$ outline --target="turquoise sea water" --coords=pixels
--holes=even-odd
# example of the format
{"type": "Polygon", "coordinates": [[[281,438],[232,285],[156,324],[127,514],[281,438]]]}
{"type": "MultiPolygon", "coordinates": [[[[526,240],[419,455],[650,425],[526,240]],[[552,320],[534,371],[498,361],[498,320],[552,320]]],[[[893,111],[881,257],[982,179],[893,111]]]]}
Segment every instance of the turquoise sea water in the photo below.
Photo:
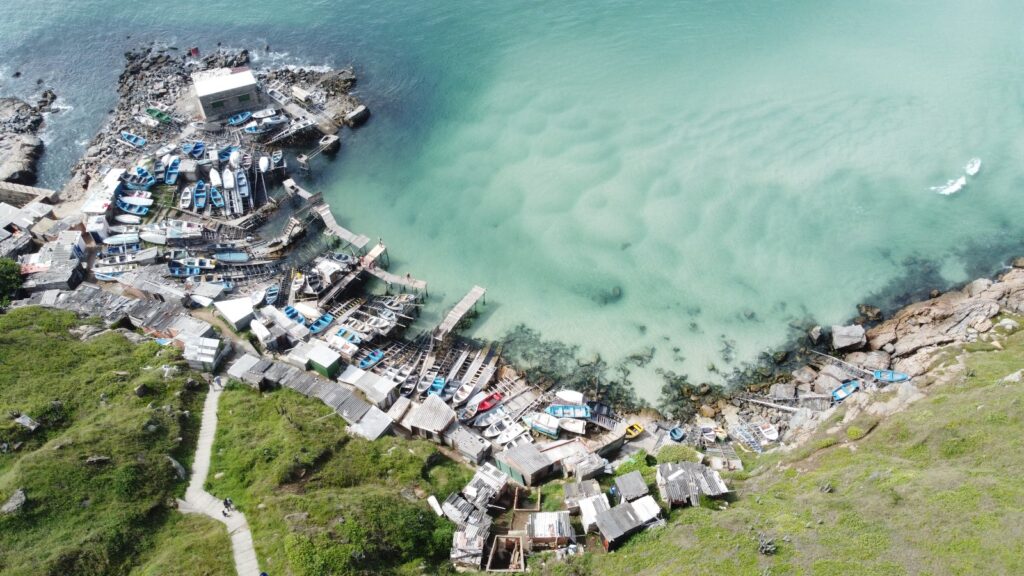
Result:
{"type": "Polygon", "coordinates": [[[342,154],[316,166],[312,186],[325,192],[343,224],[389,243],[394,270],[427,279],[432,298],[424,320],[435,321],[475,283],[489,288],[486,313],[473,332],[496,337],[520,322],[613,360],[654,346],[654,360],[635,382],[642,396],[656,401],[661,382],[653,370],[660,367],[714,380],[709,363],[726,370],[787,339],[790,324],[811,316],[827,324],[853,316],[858,301],[893,302],[909,291],[956,282],[996,269],[1007,256],[1021,251],[1020,195],[1024,193],[1022,67],[1024,4],[1017,2],[660,1],[388,3],[310,2],[175,2],[163,12],[112,0],[48,1],[10,0],[0,31],[0,94],[32,94],[37,77],[52,85],[72,109],[51,118],[43,182],[56,186],[112,104],[123,51],[144,39],[211,48],[217,43],[254,48],[262,60],[357,66],[360,95],[375,113],[367,127],[346,136],[342,154]],[[984,158],[982,172],[959,194],[945,198],[928,189],[958,175],[971,156],[984,158]]]}

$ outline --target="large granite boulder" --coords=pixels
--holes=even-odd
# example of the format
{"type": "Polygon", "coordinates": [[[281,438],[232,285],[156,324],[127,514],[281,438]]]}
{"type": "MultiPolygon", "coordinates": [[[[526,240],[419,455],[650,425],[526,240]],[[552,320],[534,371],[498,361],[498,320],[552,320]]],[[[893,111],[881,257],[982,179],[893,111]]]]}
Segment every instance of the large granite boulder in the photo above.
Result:
{"type": "Polygon", "coordinates": [[[863,347],[867,342],[865,329],[859,325],[852,325],[850,326],[832,326],[832,345],[835,350],[849,350],[863,347]]]}

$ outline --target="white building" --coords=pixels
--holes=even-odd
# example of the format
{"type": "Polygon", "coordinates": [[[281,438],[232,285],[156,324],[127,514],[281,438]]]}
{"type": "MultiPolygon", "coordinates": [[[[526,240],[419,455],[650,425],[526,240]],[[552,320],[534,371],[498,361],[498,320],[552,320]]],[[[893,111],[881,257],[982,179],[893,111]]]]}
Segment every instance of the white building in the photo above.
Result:
{"type": "Polygon", "coordinates": [[[197,98],[204,117],[208,120],[225,118],[237,112],[256,108],[259,103],[258,82],[249,68],[219,68],[194,73],[192,77],[197,98]]]}

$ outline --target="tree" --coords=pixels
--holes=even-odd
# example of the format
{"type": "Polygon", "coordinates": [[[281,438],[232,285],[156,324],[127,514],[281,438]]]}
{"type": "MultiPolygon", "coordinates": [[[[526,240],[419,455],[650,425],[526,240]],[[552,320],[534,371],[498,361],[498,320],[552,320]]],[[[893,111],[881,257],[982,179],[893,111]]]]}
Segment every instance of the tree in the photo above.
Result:
{"type": "Polygon", "coordinates": [[[12,259],[0,259],[0,308],[7,307],[10,303],[11,299],[20,288],[22,284],[22,280],[20,270],[20,265],[12,259]]]}

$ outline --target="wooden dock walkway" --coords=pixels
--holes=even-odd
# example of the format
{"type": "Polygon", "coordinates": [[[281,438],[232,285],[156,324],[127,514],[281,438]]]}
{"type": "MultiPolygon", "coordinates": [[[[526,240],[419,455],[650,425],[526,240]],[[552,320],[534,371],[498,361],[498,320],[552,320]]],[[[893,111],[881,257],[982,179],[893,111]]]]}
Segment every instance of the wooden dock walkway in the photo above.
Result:
{"type": "Polygon", "coordinates": [[[485,289],[479,286],[474,286],[452,310],[448,314],[435,331],[434,336],[437,340],[442,340],[450,334],[460,322],[486,293],[485,289]]]}

